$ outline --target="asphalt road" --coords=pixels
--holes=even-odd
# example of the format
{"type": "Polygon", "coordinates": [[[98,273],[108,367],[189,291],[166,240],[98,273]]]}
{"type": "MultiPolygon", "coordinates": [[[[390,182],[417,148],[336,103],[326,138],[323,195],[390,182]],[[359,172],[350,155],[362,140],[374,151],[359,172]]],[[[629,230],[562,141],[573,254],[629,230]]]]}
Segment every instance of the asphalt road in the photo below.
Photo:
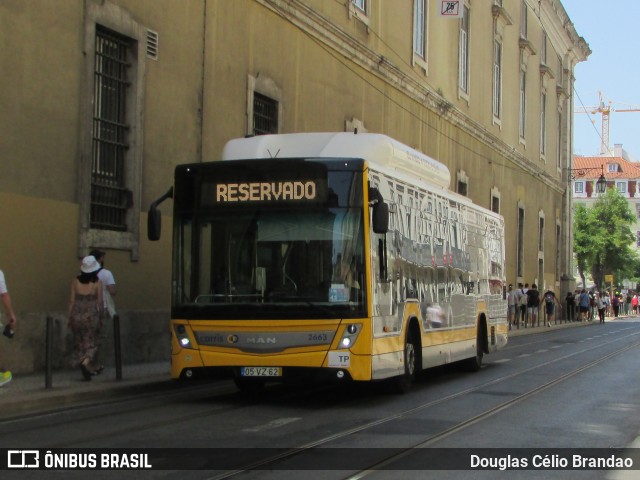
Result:
{"type": "MultiPolygon", "coordinates": [[[[407,395],[392,394],[381,384],[341,386],[272,386],[256,397],[243,396],[230,381],[203,382],[187,389],[155,392],[63,411],[0,421],[0,443],[3,448],[94,449],[127,448],[142,452],[152,448],[151,456],[155,467],[163,470],[122,472],[106,471],[91,472],[91,478],[176,478],[176,469],[202,468],[179,473],[179,478],[212,478],[396,479],[524,478],[601,479],[640,478],[640,471],[617,472],[598,470],[556,469],[467,470],[471,456],[524,458],[539,453],[557,462],[577,449],[599,449],[624,457],[623,448],[633,444],[640,431],[640,384],[637,380],[637,369],[640,364],[640,318],[511,338],[506,350],[487,356],[482,371],[472,374],[451,366],[427,371],[407,395]],[[223,464],[232,470],[216,470],[223,464]]],[[[2,478],[42,478],[43,471],[2,472],[2,478]]],[[[47,478],[86,478],[87,471],[46,472],[47,478]]],[[[634,458],[636,468],[640,469],[640,458],[634,458]]]]}

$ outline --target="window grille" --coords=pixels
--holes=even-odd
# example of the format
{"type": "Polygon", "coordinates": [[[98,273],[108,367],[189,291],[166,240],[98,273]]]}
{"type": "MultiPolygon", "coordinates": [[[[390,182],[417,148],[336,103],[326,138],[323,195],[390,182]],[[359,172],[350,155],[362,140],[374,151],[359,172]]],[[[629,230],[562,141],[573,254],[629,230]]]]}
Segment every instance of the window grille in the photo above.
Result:
{"type": "Polygon", "coordinates": [[[128,209],[132,206],[132,192],[125,187],[126,154],[129,146],[127,139],[129,127],[126,122],[126,101],[129,85],[128,76],[129,62],[132,46],[132,40],[96,25],[95,67],[94,72],[94,91],[92,147],[91,203],[90,222],[91,228],[107,230],[127,231],[126,217],[128,209]]]}
{"type": "Polygon", "coordinates": [[[257,92],[254,92],[253,121],[253,131],[254,135],[274,134],[278,132],[278,102],[257,92]]]}
{"type": "Polygon", "coordinates": [[[158,60],[159,44],[159,34],[152,30],[147,30],[147,40],[146,49],[148,57],[154,60],[158,60]]]}

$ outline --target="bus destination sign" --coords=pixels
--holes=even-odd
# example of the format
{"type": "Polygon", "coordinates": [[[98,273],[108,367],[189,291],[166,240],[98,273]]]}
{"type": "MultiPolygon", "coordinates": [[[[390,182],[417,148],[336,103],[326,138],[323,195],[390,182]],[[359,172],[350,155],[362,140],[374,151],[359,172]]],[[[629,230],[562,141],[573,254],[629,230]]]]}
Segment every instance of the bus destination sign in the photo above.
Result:
{"type": "Polygon", "coordinates": [[[215,195],[216,203],[257,202],[278,202],[313,201],[317,199],[318,190],[316,182],[312,180],[306,181],[287,181],[265,182],[229,183],[217,183],[215,186],[215,195]]]}

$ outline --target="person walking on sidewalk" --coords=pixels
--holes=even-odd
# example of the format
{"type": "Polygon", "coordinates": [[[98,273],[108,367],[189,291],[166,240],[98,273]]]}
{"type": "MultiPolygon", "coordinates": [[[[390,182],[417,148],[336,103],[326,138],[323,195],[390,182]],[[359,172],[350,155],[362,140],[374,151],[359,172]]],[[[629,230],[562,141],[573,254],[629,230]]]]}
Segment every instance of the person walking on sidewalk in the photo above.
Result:
{"type": "Polygon", "coordinates": [[[616,292],[613,297],[611,302],[612,304],[613,314],[614,318],[619,316],[620,304],[619,294],[616,292]]]}
{"type": "Polygon", "coordinates": [[[606,306],[604,302],[600,293],[598,293],[596,298],[597,304],[598,312],[600,323],[605,323],[605,310],[606,306]]]}
{"type": "Polygon", "coordinates": [[[102,284],[98,277],[98,272],[101,267],[98,261],[90,255],[83,258],[79,275],[73,279],[71,287],[71,294],[68,312],[69,316],[68,326],[72,330],[74,346],[71,366],[80,367],[84,380],[88,381],[102,370],[102,367],[96,367],[93,363],[98,350],[104,305],[102,295],[102,284]]]}
{"type": "Polygon", "coordinates": [[[604,297],[603,295],[603,300],[605,304],[605,316],[611,316],[612,311],[611,308],[611,300],[608,292],[605,292],[604,297]]]}
{"type": "Polygon", "coordinates": [[[590,298],[588,294],[585,289],[582,289],[579,298],[579,308],[580,320],[581,322],[586,321],[589,312],[590,306],[590,298]]]}
{"type": "Polygon", "coordinates": [[[553,290],[549,289],[544,295],[544,299],[546,318],[546,323],[549,328],[550,326],[550,320],[554,317],[554,324],[558,323],[557,319],[557,315],[554,316],[556,303],[559,311],[561,309],[561,305],[557,299],[553,290]]]}
{"type": "MultiPolygon", "coordinates": [[[[532,284],[530,290],[529,288],[527,292],[528,300],[528,310],[530,321],[531,327],[539,326],[539,314],[540,298],[540,294],[537,288],[536,284],[532,284]]],[[[543,322],[544,325],[544,319],[543,322]]]]}
{"type": "Polygon", "coordinates": [[[516,293],[513,289],[513,285],[509,284],[507,296],[508,306],[508,315],[509,329],[516,325],[518,321],[518,312],[516,311],[517,307],[517,297],[516,293]]]}
{"type": "Polygon", "coordinates": [[[628,289],[625,297],[624,312],[625,315],[629,315],[631,310],[631,302],[632,298],[631,291],[629,290],[628,289]]]}
{"type": "Polygon", "coordinates": [[[566,316],[567,322],[573,321],[575,316],[575,300],[574,296],[571,291],[568,291],[566,297],[565,296],[566,308],[566,316]]]}
{"type": "Polygon", "coordinates": [[[98,272],[98,277],[102,283],[103,289],[103,297],[104,309],[112,319],[116,312],[114,298],[116,294],[116,283],[112,272],[104,267],[104,260],[106,253],[100,250],[94,249],[90,253],[99,263],[101,268],[98,272]]]}
{"type": "Polygon", "coordinates": [[[526,329],[527,325],[527,311],[528,297],[522,283],[519,283],[517,293],[516,291],[517,311],[516,316],[518,317],[516,320],[518,330],[521,323],[522,323],[526,329]]]}
{"type": "MultiPolygon", "coordinates": [[[[4,274],[2,270],[0,270],[0,296],[8,317],[8,322],[5,327],[5,335],[7,338],[11,338],[16,325],[16,317],[14,312],[10,295],[8,291],[4,274]]],[[[0,369],[0,386],[3,386],[12,380],[12,373],[8,370],[0,369]]]]}

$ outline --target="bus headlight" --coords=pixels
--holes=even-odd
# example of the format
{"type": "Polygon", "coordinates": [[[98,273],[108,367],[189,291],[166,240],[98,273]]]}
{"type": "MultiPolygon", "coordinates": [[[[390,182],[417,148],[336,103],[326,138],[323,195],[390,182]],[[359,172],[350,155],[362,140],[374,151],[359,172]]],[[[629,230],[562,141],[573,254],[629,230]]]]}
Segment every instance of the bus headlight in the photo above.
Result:
{"type": "Polygon", "coordinates": [[[185,325],[181,324],[174,325],[174,331],[177,339],[182,348],[191,348],[191,342],[186,329],[185,325]]]}
{"type": "Polygon", "coordinates": [[[345,329],[339,343],[339,348],[348,348],[354,344],[361,329],[361,325],[357,324],[349,324],[345,329]]]}

